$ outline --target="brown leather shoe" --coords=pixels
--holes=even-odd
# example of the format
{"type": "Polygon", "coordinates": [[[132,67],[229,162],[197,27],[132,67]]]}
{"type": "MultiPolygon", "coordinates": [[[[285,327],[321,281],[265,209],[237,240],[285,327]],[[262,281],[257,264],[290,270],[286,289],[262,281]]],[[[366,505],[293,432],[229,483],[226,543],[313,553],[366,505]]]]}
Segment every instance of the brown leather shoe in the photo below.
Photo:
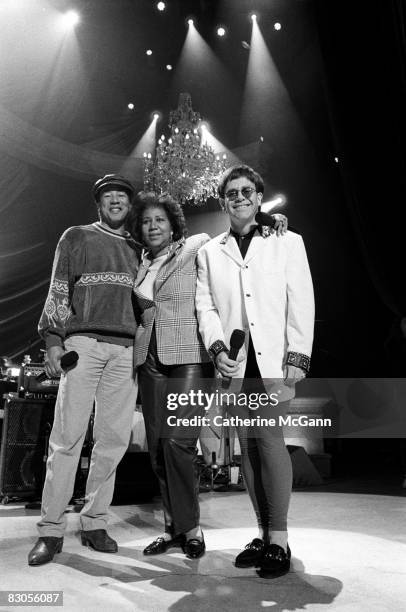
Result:
{"type": "Polygon", "coordinates": [[[54,555],[62,551],[63,541],[63,537],[44,536],[39,538],[33,548],[28,555],[28,564],[31,566],[38,566],[49,562],[53,560],[54,555]]]}
{"type": "Polygon", "coordinates": [[[111,553],[116,553],[118,550],[118,546],[116,541],[110,537],[104,529],[98,529],[94,530],[81,530],[81,541],[82,545],[87,546],[95,550],[100,552],[111,553]]]}

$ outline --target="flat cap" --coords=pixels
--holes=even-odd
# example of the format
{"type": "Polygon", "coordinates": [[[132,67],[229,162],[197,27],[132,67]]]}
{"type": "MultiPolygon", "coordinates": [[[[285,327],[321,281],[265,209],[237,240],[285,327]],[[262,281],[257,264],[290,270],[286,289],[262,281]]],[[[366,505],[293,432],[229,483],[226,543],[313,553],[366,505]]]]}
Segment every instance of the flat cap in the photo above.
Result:
{"type": "Polygon", "coordinates": [[[93,195],[95,200],[98,201],[99,196],[102,189],[106,187],[114,187],[123,190],[128,193],[130,199],[132,199],[135,191],[134,187],[131,182],[127,179],[117,174],[108,174],[103,177],[97,180],[94,184],[92,190],[93,195]]]}

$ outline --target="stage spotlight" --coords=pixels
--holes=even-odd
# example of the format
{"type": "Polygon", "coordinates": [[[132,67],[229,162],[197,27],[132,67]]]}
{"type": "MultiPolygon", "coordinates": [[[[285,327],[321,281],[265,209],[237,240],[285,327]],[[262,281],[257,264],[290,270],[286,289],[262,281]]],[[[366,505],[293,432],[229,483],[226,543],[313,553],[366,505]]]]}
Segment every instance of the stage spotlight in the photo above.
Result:
{"type": "Polygon", "coordinates": [[[193,26],[194,24],[194,23],[193,19],[189,18],[187,22],[189,26],[193,26]]]}
{"type": "Polygon", "coordinates": [[[221,26],[217,28],[217,34],[219,37],[223,37],[226,33],[226,31],[224,27],[221,26]]]}
{"type": "Polygon", "coordinates": [[[335,163],[339,163],[339,158],[338,157],[334,157],[334,159],[335,163]]]}
{"type": "Polygon", "coordinates": [[[133,103],[128,103],[128,109],[133,110],[135,106],[133,103]]]}
{"type": "Polygon", "coordinates": [[[78,14],[74,11],[69,11],[63,15],[62,16],[62,21],[66,29],[69,29],[74,27],[78,23],[80,19],[78,14]]]}
{"type": "Polygon", "coordinates": [[[166,67],[166,68],[168,71],[172,70],[172,66],[171,64],[167,64],[166,67]]]}
{"type": "Polygon", "coordinates": [[[146,52],[147,55],[149,56],[153,55],[151,54],[153,53],[151,49],[148,49],[146,52]]]}
{"type": "Polygon", "coordinates": [[[160,114],[156,112],[153,115],[153,119],[156,121],[158,121],[160,117],[160,114]]]}
{"type": "Polygon", "coordinates": [[[277,194],[270,200],[262,203],[261,206],[261,211],[266,213],[269,212],[278,206],[282,206],[286,204],[287,202],[287,197],[283,194],[277,194]]]}
{"type": "Polygon", "coordinates": [[[251,13],[251,19],[252,21],[256,21],[257,20],[257,16],[254,12],[252,15],[251,13]]]}
{"type": "Polygon", "coordinates": [[[164,11],[166,7],[165,2],[161,2],[163,1],[157,3],[157,9],[160,11],[164,11]]]}
{"type": "Polygon", "coordinates": [[[286,204],[287,200],[286,196],[283,194],[277,194],[273,199],[273,203],[274,201],[275,205],[282,205],[286,204]]]}
{"type": "Polygon", "coordinates": [[[281,24],[282,23],[276,22],[273,27],[274,27],[274,29],[278,31],[281,30],[282,27],[281,24]]]}
{"type": "Polygon", "coordinates": [[[212,148],[215,153],[217,162],[221,159],[226,160],[237,163],[238,159],[231,151],[226,148],[224,144],[217,139],[210,131],[210,125],[205,121],[199,122],[199,128],[201,132],[201,146],[207,145],[212,148]]]}

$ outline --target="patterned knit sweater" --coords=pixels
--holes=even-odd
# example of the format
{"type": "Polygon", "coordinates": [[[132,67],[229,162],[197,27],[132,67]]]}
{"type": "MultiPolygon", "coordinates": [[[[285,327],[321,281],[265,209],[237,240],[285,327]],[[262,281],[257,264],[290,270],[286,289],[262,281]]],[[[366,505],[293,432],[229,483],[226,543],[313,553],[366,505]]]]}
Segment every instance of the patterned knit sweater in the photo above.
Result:
{"type": "Polygon", "coordinates": [[[62,347],[65,337],[77,333],[86,333],[104,336],[118,336],[135,337],[136,323],[132,301],[132,290],[139,263],[139,251],[136,243],[129,235],[121,236],[109,231],[96,222],[89,225],[68,228],[59,240],[55,255],[49,292],[40,320],[38,328],[39,333],[45,340],[47,348],[57,345],[62,347]]]}

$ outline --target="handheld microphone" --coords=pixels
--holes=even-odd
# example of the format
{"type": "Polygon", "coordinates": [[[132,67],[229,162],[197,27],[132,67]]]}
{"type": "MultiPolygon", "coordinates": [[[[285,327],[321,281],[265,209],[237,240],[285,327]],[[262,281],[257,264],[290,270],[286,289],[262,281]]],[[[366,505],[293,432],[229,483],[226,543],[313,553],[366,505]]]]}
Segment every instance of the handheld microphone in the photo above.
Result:
{"type": "MultiPolygon", "coordinates": [[[[76,351],[69,351],[62,356],[60,361],[62,370],[65,370],[70,367],[77,363],[79,356],[76,351]]],[[[44,372],[36,377],[36,381],[42,382],[50,377],[44,372]]]]}
{"type": "MultiPolygon", "coordinates": [[[[228,357],[233,360],[237,359],[239,351],[243,345],[245,340],[245,333],[243,330],[235,329],[232,333],[230,339],[230,349],[228,357]]],[[[228,389],[231,383],[231,377],[224,377],[222,383],[222,389],[228,389]]]]}
{"type": "Polygon", "coordinates": [[[270,214],[262,212],[263,211],[258,211],[255,216],[255,220],[258,224],[266,226],[274,227],[276,222],[274,218],[270,214]]]}
{"type": "MultiPolygon", "coordinates": [[[[265,213],[261,211],[258,211],[255,216],[255,220],[259,225],[268,226],[272,228],[274,228],[276,224],[276,220],[269,213],[265,213]]],[[[288,227],[289,231],[293,232],[297,234],[300,234],[299,230],[289,225],[288,227]]]]}

